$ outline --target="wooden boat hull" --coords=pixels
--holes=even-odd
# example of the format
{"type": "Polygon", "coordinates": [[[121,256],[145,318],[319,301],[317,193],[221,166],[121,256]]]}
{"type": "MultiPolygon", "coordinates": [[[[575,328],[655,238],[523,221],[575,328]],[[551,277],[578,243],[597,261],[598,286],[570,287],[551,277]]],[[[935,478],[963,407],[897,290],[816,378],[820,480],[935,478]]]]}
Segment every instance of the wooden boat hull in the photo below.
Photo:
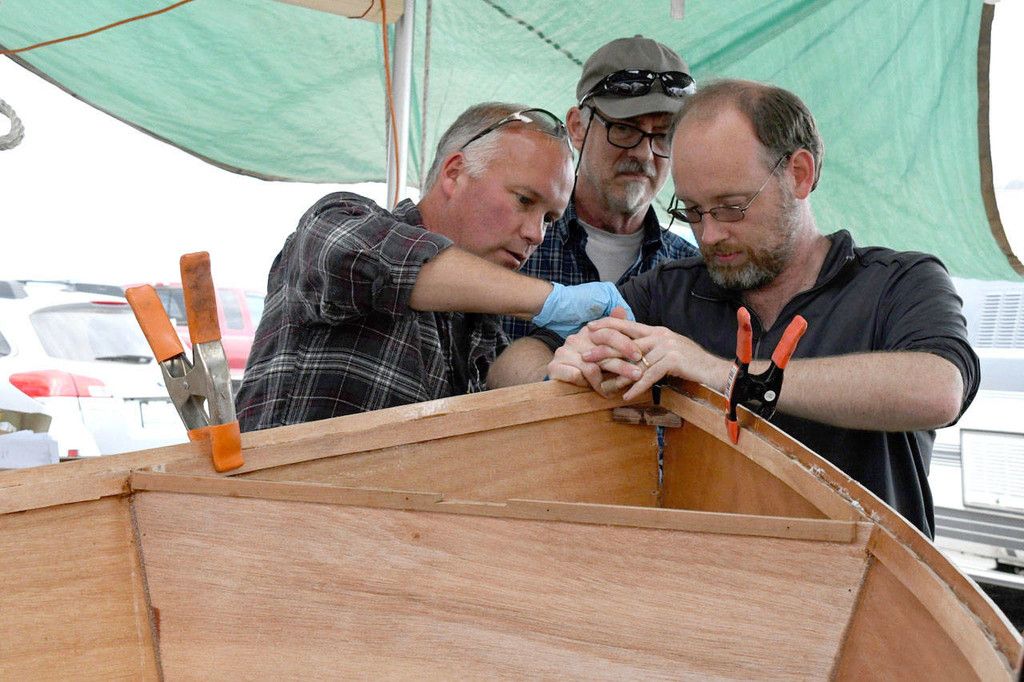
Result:
{"type": "Polygon", "coordinates": [[[0,614],[0,678],[61,677],[182,679],[392,677],[768,678],[1011,679],[1022,641],[1000,612],[915,529],[843,473],[761,420],[747,414],[738,448],[727,441],[720,396],[690,383],[663,392],[662,405],[682,418],[683,426],[668,429],[660,481],[654,428],[612,421],[613,409],[624,405],[572,387],[551,382],[244,435],[246,466],[226,476],[215,474],[199,445],[192,444],[0,475],[0,614]]]}

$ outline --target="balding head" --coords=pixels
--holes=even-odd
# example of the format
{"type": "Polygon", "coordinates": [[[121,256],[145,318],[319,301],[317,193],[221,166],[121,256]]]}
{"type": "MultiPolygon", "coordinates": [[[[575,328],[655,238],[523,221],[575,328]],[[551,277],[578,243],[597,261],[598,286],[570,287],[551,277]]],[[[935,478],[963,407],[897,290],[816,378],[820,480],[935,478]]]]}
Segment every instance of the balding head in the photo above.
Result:
{"type": "Polygon", "coordinates": [[[748,120],[758,141],[764,149],[764,163],[770,166],[781,156],[803,149],[807,150],[814,159],[815,174],[812,189],[817,185],[820,176],[824,147],[814,118],[801,99],[791,92],[775,86],[746,80],[725,79],[711,82],[705,85],[693,96],[687,99],[673,118],[672,127],[673,137],[686,119],[711,119],[728,110],[738,111],[748,120]]]}

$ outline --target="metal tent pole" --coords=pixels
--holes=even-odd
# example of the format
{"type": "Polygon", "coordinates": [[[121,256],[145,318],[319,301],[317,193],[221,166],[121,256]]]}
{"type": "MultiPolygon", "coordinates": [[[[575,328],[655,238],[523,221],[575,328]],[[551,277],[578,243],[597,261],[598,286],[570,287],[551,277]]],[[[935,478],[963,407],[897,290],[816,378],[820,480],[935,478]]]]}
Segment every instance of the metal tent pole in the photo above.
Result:
{"type": "Polygon", "coordinates": [[[389,133],[387,163],[387,204],[390,211],[396,205],[404,188],[408,162],[408,142],[414,26],[415,14],[415,0],[404,0],[404,13],[396,24],[395,34],[393,96],[396,117],[397,141],[389,133]],[[395,147],[396,141],[398,145],[398,161],[395,169],[395,147]]]}

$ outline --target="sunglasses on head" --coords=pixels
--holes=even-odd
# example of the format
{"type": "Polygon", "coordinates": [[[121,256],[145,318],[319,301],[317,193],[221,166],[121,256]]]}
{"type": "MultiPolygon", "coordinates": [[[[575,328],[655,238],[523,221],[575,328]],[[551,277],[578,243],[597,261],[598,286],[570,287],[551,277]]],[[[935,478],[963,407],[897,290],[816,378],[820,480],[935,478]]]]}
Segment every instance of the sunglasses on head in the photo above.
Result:
{"type": "Polygon", "coordinates": [[[503,126],[512,123],[521,123],[525,128],[538,131],[559,139],[568,141],[568,135],[563,122],[554,114],[546,110],[538,108],[531,108],[511,113],[478,133],[465,143],[460,149],[461,151],[474,142],[503,126]]]}
{"type": "Polygon", "coordinates": [[[650,92],[654,82],[659,81],[665,94],[671,97],[681,97],[695,93],[694,81],[690,75],[679,71],[658,72],[640,69],[626,69],[609,74],[588,91],[580,101],[580,105],[589,98],[600,96],[633,97],[645,95],[650,92]]]}

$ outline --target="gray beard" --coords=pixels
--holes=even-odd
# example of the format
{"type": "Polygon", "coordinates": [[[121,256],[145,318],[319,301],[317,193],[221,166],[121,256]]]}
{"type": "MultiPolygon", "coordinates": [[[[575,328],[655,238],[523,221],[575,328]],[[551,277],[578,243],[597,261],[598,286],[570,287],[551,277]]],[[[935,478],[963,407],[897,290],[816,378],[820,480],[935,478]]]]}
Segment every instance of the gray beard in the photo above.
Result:
{"type": "Polygon", "coordinates": [[[624,188],[621,195],[615,196],[608,195],[609,208],[615,212],[625,214],[630,213],[634,213],[640,209],[647,201],[645,184],[641,181],[628,183],[624,188]]]}
{"type": "Polygon", "coordinates": [[[771,283],[785,268],[791,259],[795,248],[796,227],[798,206],[794,202],[787,201],[789,205],[783,207],[780,219],[780,227],[784,235],[782,243],[773,249],[761,251],[748,251],[748,262],[738,267],[721,267],[712,265],[703,247],[701,249],[710,276],[719,287],[735,291],[745,291],[758,289],[771,283]]]}

